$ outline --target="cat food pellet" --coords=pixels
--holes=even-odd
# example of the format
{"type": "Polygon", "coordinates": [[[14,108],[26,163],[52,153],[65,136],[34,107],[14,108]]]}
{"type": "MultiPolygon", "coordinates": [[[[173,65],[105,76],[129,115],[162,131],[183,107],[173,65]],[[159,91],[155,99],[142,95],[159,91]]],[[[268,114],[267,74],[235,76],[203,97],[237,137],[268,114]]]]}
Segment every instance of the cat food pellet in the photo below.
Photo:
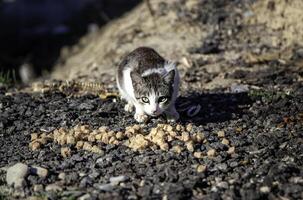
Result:
{"type": "Polygon", "coordinates": [[[104,153],[98,146],[94,145],[93,147],[92,145],[91,152],[100,154],[104,153]]]}
{"type": "Polygon", "coordinates": [[[193,127],[193,125],[191,123],[186,126],[186,131],[191,132],[193,127]]]}
{"type": "Polygon", "coordinates": [[[186,143],[186,148],[189,150],[187,151],[193,152],[194,150],[194,146],[192,141],[186,143]]]}
{"type": "Polygon", "coordinates": [[[209,151],[208,149],[207,156],[210,157],[214,157],[216,154],[216,150],[214,149],[210,149],[209,151]]]}
{"type": "Polygon", "coordinates": [[[179,154],[182,152],[182,147],[178,145],[176,145],[172,147],[172,151],[173,151],[179,154]]]}
{"type": "Polygon", "coordinates": [[[223,131],[218,131],[217,133],[218,137],[222,138],[225,137],[225,132],[223,131]]]}
{"type": "Polygon", "coordinates": [[[41,145],[39,142],[35,141],[34,142],[30,144],[30,146],[33,151],[38,149],[42,146],[41,145]]]}
{"type": "Polygon", "coordinates": [[[122,132],[120,132],[120,131],[116,133],[116,138],[120,140],[121,138],[122,140],[124,136],[122,132]]]}
{"type": "Polygon", "coordinates": [[[83,147],[84,150],[86,150],[90,151],[92,147],[92,145],[90,143],[86,142],[84,142],[83,147]]]}
{"type": "Polygon", "coordinates": [[[201,152],[194,152],[194,154],[193,154],[195,158],[203,158],[203,153],[201,152]]]}
{"type": "Polygon", "coordinates": [[[69,147],[65,147],[61,148],[61,155],[65,158],[70,156],[71,155],[71,151],[69,147]]]}
{"type": "Polygon", "coordinates": [[[225,145],[229,145],[229,140],[228,140],[224,138],[223,139],[221,143],[225,145]]]}
{"type": "Polygon", "coordinates": [[[203,133],[199,132],[195,134],[195,138],[196,142],[197,142],[199,143],[203,141],[204,137],[205,137],[203,133]]]}
{"type": "Polygon", "coordinates": [[[198,165],[197,167],[197,171],[198,173],[202,173],[206,171],[207,167],[204,165],[198,165]]]}
{"type": "Polygon", "coordinates": [[[185,142],[189,141],[190,140],[189,133],[187,132],[182,132],[181,136],[181,140],[185,142]]]}
{"type": "Polygon", "coordinates": [[[88,141],[90,142],[94,142],[95,140],[95,136],[93,135],[89,135],[87,138],[88,141]]]}
{"type": "Polygon", "coordinates": [[[67,145],[68,144],[75,144],[76,142],[75,138],[71,135],[68,135],[66,138],[67,145]]]}

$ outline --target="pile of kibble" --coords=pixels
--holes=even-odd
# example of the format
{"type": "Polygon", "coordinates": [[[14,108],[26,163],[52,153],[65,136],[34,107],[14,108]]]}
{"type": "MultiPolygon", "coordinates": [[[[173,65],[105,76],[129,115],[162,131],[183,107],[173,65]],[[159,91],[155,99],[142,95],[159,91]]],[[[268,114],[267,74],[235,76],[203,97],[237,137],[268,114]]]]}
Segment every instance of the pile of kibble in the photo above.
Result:
{"type": "MultiPolygon", "coordinates": [[[[155,127],[150,129],[150,131],[144,131],[143,126],[141,125],[135,125],[126,127],[124,131],[115,131],[111,130],[107,127],[103,126],[97,129],[92,129],[87,125],[78,125],[70,129],[60,128],[55,130],[50,133],[32,133],[31,136],[30,148],[35,151],[50,142],[55,142],[61,146],[61,156],[66,157],[71,155],[71,147],[79,150],[81,149],[95,153],[102,154],[105,152],[101,148],[108,144],[117,145],[124,145],[134,150],[139,151],[148,148],[157,149],[159,148],[165,151],[172,151],[179,154],[183,151],[188,151],[192,153],[195,158],[202,158],[205,156],[212,157],[216,156],[216,149],[210,149],[207,151],[201,151],[196,147],[207,143],[208,142],[203,133],[195,130],[192,124],[189,124],[185,126],[178,124],[174,125],[164,124],[159,124],[155,127]]],[[[233,154],[235,151],[235,147],[231,146],[229,140],[225,138],[225,134],[224,131],[219,131],[216,136],[220,139],[222,144],[226,145],[228,154],[233,154]]]]}

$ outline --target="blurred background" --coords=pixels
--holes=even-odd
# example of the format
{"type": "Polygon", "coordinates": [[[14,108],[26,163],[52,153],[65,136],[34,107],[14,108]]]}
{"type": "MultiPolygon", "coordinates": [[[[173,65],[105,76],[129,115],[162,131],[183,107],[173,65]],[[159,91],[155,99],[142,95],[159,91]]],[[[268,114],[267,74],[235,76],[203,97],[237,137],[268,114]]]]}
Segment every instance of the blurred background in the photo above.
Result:
{"type": "Polygon", "coordinates": [[[56,62],[60,54],[60,51],[63,46],[70,46],[77,43],[80,37],[90,32],[94,32],[102,26],[112,20],[122,15],[138,4],[141,0],[2,0],[0,3],[0,71],[1,75],[26,82],[33,78],[49,72],[56,62]]]}

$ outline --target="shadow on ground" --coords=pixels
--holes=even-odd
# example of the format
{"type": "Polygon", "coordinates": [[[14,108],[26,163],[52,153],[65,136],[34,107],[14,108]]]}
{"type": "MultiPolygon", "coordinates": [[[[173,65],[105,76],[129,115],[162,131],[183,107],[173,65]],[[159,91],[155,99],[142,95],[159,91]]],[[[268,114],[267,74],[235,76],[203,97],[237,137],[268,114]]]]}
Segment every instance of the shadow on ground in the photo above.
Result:
{"type": "Polygon", "coordinates": [[[249,93],[192,93],[178,98],[176,104],[177,109],[180,115],[180,119],[181,123],[191,122],[197,125],[200,125],[210,123],[215,123],[227,121],[233,119],[240,118],[243,113],[245,108],[249,107],[251,105],[252,101],[248,94],[249,93]]]}

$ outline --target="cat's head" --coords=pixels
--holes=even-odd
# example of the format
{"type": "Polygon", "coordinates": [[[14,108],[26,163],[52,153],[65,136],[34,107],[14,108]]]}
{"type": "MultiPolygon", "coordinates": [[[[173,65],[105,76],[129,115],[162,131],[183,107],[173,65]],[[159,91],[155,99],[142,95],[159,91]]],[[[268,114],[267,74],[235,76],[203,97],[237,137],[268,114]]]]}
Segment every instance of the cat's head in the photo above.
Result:
{"type": "Polygon", "coordinates": [[[174,89],[173,87],[175,75],[175,70],[171,70],[171,71],[163,75],[159,73],[153,73],[146,76],[142,76],[136,72],[132,72],[131,75],[134,91],[135,97],[138,103],[144,111],[147,114],[151,116],[159,116],[169,107],[172,102],[173,95],[174,89]]]}

